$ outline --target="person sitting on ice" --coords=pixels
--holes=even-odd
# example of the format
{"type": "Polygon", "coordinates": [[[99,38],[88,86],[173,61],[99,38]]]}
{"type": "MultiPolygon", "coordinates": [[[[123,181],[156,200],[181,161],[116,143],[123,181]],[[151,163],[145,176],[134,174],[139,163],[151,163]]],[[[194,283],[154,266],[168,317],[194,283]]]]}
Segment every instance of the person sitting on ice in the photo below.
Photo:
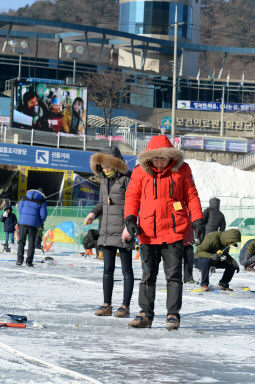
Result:
{"type": "Polygon", "coordinates": [[[241,265],[244,266],[244,270],[247,271],[251,272],[255,272],[255,239],[250,239],[245,243],[240,252],[239,259],[241,265]]]}
{"type": "Polygon", "coordinates": [[[96,249],[97,258],[98,257],[99,251],[99,250],[97,246],[97,242],[99,237],[99,230],[92,229],[91,228],[83,239],[83,245],[86,252],[86,255],[90,255],[91,254],[87,251],[91,251],[93,247],[94,248],[96,249]]]}
{"type": "Polygon", "coordinates": [[[222,277],[218,284],[218,289],[226,291],[231,291],[229,284],[233,276],[235,271],[239,272],[239,265],[229,254],[230,245],[237,246],[237,243],[241,241],[241,234],[239,230],[235,229],[231,229],[223,232],[217,231],[207,234],[202,242],[197,248],[195,254],[194,264],[201,272],[201,287],[202,291],[208,291],[209,281],[209,273],[211,267],[222,269],[225,269],[222,277]]]}

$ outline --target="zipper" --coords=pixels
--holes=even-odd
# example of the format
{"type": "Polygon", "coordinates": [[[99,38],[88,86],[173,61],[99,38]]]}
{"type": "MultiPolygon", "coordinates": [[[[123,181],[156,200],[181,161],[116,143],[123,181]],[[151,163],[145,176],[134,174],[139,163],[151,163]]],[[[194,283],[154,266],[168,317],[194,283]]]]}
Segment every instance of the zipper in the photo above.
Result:
{"type": "Polygon", "coordinates": [[[176,234],[176,228],[175,217],[173,213],[172,212],[172,218],[173,226],[173,230],[176,234]]]}
{"type": "Polygon", "coordinates": [[[157,197],[157,182],[155,177],[153,177],[153,195],[156,199],[157,197]]]}

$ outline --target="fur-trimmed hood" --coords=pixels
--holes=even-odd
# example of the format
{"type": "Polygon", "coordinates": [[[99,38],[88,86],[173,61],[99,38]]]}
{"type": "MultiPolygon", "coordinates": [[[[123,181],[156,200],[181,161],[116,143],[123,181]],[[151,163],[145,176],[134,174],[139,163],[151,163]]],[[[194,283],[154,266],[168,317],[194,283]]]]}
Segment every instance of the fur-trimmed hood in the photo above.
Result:
{"type": "Polygon", "coordinates": [[[138,155],[138,161],[141,167],[149,174],[153,176],[154,172],[151,166],[150,160],[155,156],[164,157],[174,160],[174,164],[171,170],[177,172],[180,167],[183,163],[184,159],[184,155],[182,151],[174,148],[167,136],[163,135],[159,135],[151,138],[145,150],[138,155]]]}
{"type": "Polygon", "coordinates": [[[107,165],[107,167],[111,168],[118,172],[122,174],[127,174],[129,170],[127,165],[124,160],[120,151],[117,147],[114,147],[110,148],[110,147],[103,151],[105,152],[100,152],[93,154],[90,158],[90,165],[91,169],[95,175],[101,175],[102,171],[102,164],[107,165]]]}

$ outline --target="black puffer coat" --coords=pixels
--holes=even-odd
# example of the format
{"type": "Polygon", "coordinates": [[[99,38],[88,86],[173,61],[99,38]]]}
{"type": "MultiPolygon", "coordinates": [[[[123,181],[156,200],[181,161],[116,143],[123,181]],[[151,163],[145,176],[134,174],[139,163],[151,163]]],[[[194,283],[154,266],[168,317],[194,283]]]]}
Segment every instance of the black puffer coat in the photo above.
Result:
{"type": "Polygon", "coordinates": [[[13,232],[15,231],[15,227],[17,223],[17,218],[15,214],[13,213],[12,212],[12,207],[9,205],[5,207],[4,212],[5,212],[9,209],[10,211],[7,217],[4,217],[2,214],[0,221],[4,223],[4,232],[13,232]]]}
{"type": "Polygon", "coordinates": [[[220,230],[220,231],[224,231],[226,227],[226,224],[224,215],[220,210],[220,199],[216,198],[213,198],[209,200],[209,207],[204,210],[203,214],[204,218],[204,222],[206,230],[205,235],[212,232],[220,230]]]}
{"type": "Polygon", "coordinates": [[[125,227],[124,212],[125,193],[127,189],[131,174],[118,148],[114,147],[105,150],[104,153],[96,153],[90,157],[90,166],[95,175],[101,175],[100,195],[98,204],[93,208],[92,212],[98,217],[102,214],[100,230],[97,246],[113,246],[119,248],[129,248],[130,245],[122,242],[121,235],[125,227]],[[106,177],[102,170],[102,164],[115,170],[114,176],[110,178],[106,177]]]}

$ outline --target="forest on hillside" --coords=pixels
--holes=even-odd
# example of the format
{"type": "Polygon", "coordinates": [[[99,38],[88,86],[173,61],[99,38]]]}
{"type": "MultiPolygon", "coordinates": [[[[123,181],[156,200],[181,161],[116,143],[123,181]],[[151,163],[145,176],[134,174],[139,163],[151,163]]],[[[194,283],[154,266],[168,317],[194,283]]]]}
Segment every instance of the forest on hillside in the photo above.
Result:
{"type": "MultiPolygon", "coordinates": [[[[200,38],[200,44],[245,47],[254,47],[255,43],[255,29],[253,26],[255,15],[255,0],[202,0],[201,9],[200,38]]],[[[59,20],[102,27],[106,27],[112,29],[118,29],[118,23],[119,7],[118,0],[38,0],[32,5],[23,7],[15,12],[11,10],[10,14],[24,17],[28,17],[59,20]]],[[[244,57],[233,55],[227,58],[224,69],[223,77],[230,73],[231,78],[239,79],[244,72],[246,79],[255,79],[253,64],[253,57],[248,56],[244,57]]],[[[216,74],[219,72],[224,55],[209,54],[208,59],[210,71],[216,74]]],[[[200,61],[201,76],[207,76],[205,60],[201,54],[200,61]]]]}

